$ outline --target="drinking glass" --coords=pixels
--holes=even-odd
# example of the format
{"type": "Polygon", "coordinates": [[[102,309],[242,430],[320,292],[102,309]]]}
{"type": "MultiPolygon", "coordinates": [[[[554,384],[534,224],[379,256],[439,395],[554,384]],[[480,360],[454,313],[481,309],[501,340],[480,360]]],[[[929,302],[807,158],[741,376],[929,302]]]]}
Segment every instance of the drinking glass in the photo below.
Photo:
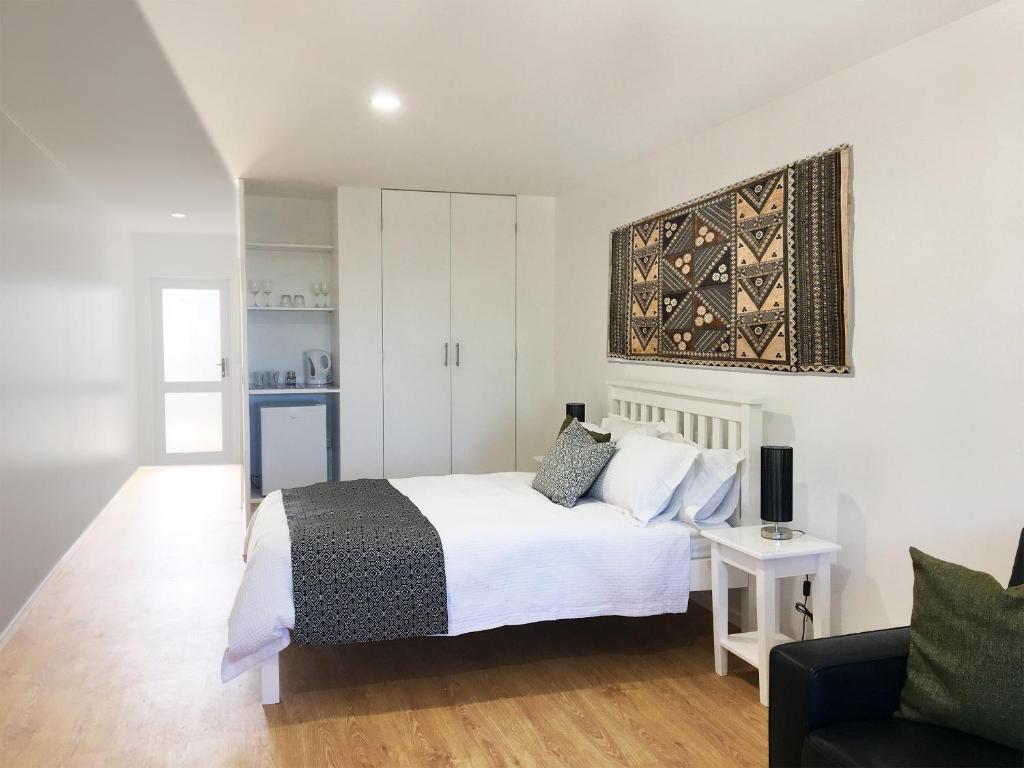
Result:
{"type": "Polygon", "coordinates": [[[252,306],[257,306],[257,297],[260,292],[260,282],[256,280],[250,279],[248,282],[248,289],[253,297],[252,302],[252,306]]]}
{"type": "Polygon", "coordinates": [[[328,298],[330,291],[330,284],[324,280],[320,282],[321,293],[324,298],[324,307],[326,308],[330,306],[328,298]]]}
{"type": "Polygon", "coordinates": [[[320,301],[320,297],[321,293],[320,288],[321,283],[317,281],[312,284],[312,292],[314,296],[314,306],[319,308],[321,305],[320,301]]]}
{"type": "Polygon", "coordinates": [[[303,294],[295,294],[292,299],[292,303],[294,307],[305,308],[305,299],[303,294]]]}
{"type": "Polygon", "coordinates": [[[285,294],[281,294],[279,303],[281,307],[291,308],[293,304],[291,295],[285,294]]]}
{"type": "Polygon", "coordinates": [[[265,306],[270,307],[269,297],[271,293],[273,288],[273,284],[271,280],[263,280],[261,284],[262,288],[262,292],[265,296],[265,306]]]}

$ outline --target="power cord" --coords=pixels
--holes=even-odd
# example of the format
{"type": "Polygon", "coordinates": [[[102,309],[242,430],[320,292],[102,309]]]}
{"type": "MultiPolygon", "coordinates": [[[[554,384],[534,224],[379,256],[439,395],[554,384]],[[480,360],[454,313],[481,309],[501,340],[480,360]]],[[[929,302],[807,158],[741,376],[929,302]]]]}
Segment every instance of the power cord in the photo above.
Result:
{"type": "Polygon", "coordinates": [[[808,609],[807,604],[808,597],[811,595],[811,583],[808,574],[805,574],[802,591],[803,595],[803,601],[795,604],[795,609],[798,613],[803,615],[803,619],[801,633],[801,642],[805,639],[807,621],[809,620],[813,623],[813,613],[808,609]]]}

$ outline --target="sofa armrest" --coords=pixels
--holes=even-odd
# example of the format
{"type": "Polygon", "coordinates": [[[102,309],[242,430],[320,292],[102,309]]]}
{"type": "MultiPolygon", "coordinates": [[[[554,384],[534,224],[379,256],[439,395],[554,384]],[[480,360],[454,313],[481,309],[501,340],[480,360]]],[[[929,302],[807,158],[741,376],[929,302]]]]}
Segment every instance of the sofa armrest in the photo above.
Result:
{"type": "Polygon", "coordinates": [[[889,718],[899,705],[900,693],[905,679],[910,637],[909,626],[784,644],[772,649],[769,661],[770,686],[769,715],[769,765],[773,768],[799,765],[804,740],[811,731],[823,726],[843,722],[889,718]]]}

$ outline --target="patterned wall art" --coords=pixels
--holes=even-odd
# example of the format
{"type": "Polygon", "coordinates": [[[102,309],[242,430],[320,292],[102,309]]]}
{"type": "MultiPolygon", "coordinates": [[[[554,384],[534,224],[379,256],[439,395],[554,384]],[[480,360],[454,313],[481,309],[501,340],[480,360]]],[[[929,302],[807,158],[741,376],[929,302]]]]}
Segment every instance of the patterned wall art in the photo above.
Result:
{"type": "Polygon", "coordinates": [[[637,361],[654,361],[695,365],[739,367],[788,372],[850,373],[847,350],[849,295],[849,147],[845,145],[755,177],[613,230],[610,237],[609,357],[637,361]]]}

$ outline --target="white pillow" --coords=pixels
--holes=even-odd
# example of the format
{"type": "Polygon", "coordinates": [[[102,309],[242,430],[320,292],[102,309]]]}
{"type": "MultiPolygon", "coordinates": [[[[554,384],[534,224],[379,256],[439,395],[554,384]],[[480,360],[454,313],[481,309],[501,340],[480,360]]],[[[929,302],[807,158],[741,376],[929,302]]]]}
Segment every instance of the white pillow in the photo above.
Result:
{"type": "MultiPolygon", "coordinates": [[[[705,525],[724,522],[735,512],[739,497],[738,466],[744,458],[744,452],[728,449],[697,449],[700,453],[691,470],[677,487],[665,508],[665,517],[673,517],[699,525],[705,525]]],[[[690,445],[686,442],[674,444],[690,445]]],[[[663,435],[667,442],[672,440],[663,435]]]]}
{"type": "Polygon", "coordinates": [[[616,451],[588,492],[592,498],[623,508],[636,523],[645,525],[664,511],[675,490],[687,475],[699,454],[698,448],[682,443],[673,443],[633,430],[616,443],[616,451]]]}
{"type": "Polygon", "coordinates": [[[723,485],[722,491],[712,498],[698,514],[697,527],[712,527],[725,524],[736,511],[740,494],[740,480],[737,472],[730,481],[723,485]],[[716,501],[721,496],[721,502],[716,501]]]}
{"type": "Polygon", "coordinates": [[[657,436],[662,439],[677,442],[686,443],[697,446],[696,442],[687,438],[680,433],[673,431],[663,420],[657,423],[657,436]]]}
{"type": "Polygon", "coordinates": [[[633,421],[617,415],[603,417],[598,431],[611,434],[611,440],[617,443],[627,434],[631,432],[638,432],[643,435],[654,436],[659,432],[656,424],[633,421]]]}

